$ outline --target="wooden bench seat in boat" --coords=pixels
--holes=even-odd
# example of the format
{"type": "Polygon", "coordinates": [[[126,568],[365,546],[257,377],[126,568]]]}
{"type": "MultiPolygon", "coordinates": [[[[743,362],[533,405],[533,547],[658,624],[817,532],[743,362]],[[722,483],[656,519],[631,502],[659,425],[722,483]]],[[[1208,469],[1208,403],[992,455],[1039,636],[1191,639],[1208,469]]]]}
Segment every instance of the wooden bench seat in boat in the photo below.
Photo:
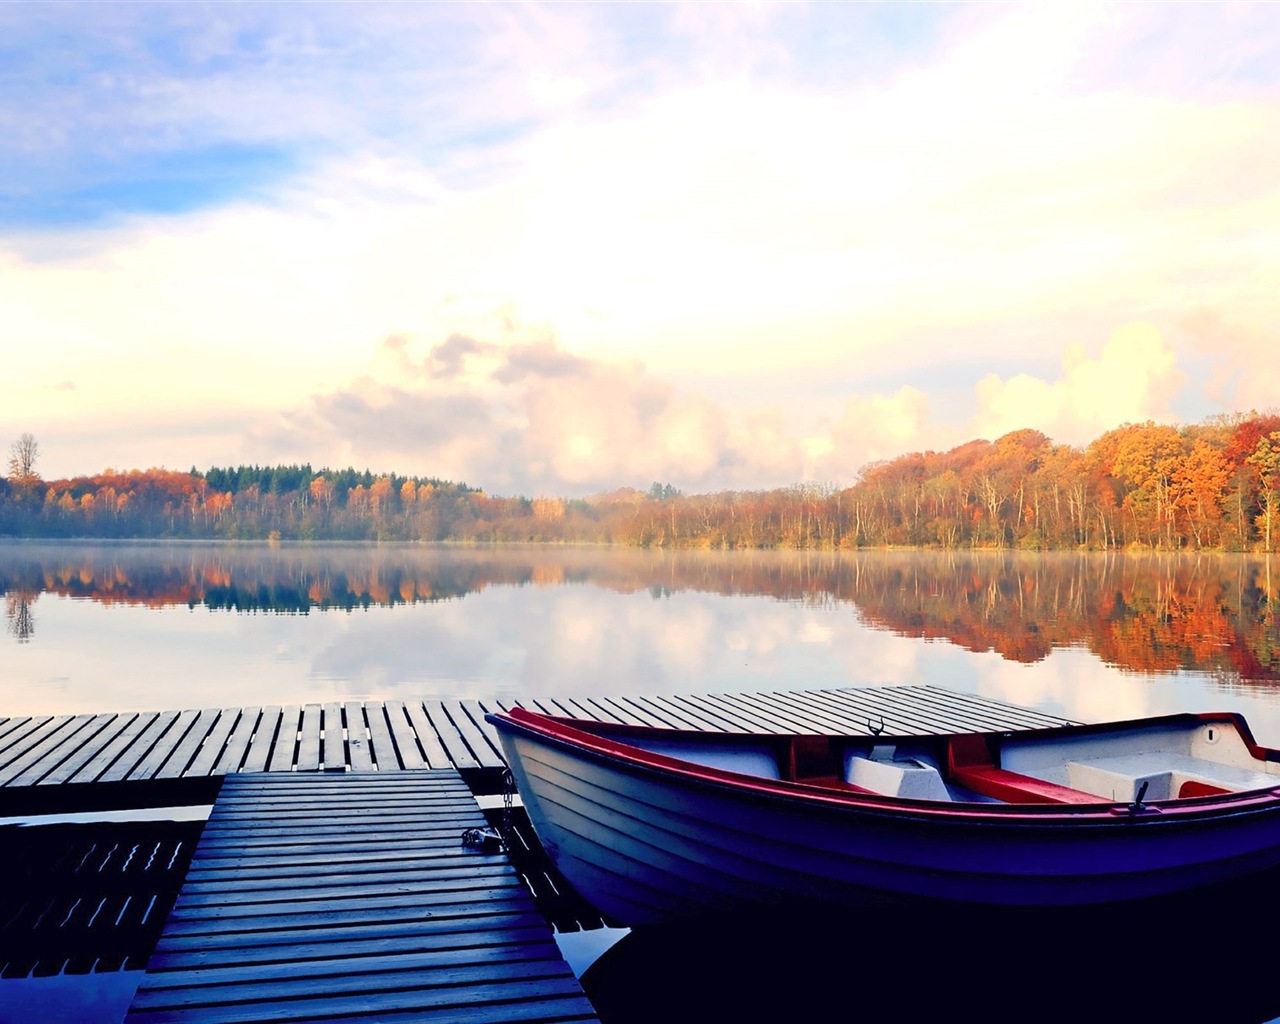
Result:
{"type": "Polygon", "coordinates": [[[956,783],[978,794],[1008,803],[1021,804],[1041,803],[1064,804],[1087,804],[1104,802],[1106,798],[1084,791],[1035,778],[992,766],[969,766],[953,770],[952,778],[956,783]]]}
{"type": "Polygon", "coordinates": [[[1191,756],[1159,751],[1142,751],[1104,757],[1082,759],[1066,763],[1067,779],[1071,786],[1097,794],[1103,799],[1119,801],[1134,801],[1142,784],[1146,782],[1145,801],[1227,793],[1280,786],[1280,776],[1191,756]]]}
{"type": "Polygon", "coordinates": [[[1004,802],[1018,804],[1046,803],[1059,804],[1079,804],[1098,803],[1102,799],[1093,793],[1047,781],[997,767],[985,737],[979,734],[953,736],[948,744],[948,777],[954,783],[977,794],[1004,802]]]}

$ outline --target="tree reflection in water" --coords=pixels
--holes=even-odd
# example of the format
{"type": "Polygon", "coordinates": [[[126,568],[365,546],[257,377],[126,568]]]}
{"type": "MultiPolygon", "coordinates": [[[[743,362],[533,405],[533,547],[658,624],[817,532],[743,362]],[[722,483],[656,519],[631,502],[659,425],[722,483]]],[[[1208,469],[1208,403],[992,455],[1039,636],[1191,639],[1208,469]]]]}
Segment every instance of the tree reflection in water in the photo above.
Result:
{"type": "Polygon", "coordinates": [[[35,630],[35,620],[32,608],[38,595],[29,590],[15,590],[5,593],[5,608],[6,630],[19,643],[29,642],[35,630]]]}
{"type": "Polygon", "coordinates": [[[646,591],[658,599],[686,591],[732,596],[760,596],[812,606],[848,605],[866,625],[905,637],[944,641],[974,652],[993,652],[1009,662],[1035,663],[1056,649],[1087,649],[1108,665],[1135,672],[1170,673],[1188,669],[1215,674],[1222,682],[1266,685],[1280,679],[1280,596],[1269,556],[911,552],[712,552],[550,547],[469,548],[408,546],[58,545],[0,545],[0,592],[5,593],[9,633],[22,643],[33,636],[31,605],[42,591],[107,604],[293,614],[446,601],[495,587],[554,587],[584,584],[623,594],[646,591]]]}

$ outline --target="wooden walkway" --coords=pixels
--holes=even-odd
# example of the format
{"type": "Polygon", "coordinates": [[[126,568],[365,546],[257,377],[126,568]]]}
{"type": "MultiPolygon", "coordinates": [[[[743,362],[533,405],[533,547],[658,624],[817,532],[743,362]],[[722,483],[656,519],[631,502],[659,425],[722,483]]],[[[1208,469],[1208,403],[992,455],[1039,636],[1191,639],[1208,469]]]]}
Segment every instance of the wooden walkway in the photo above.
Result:
{"type": "MultiPolygon", "coordinates": [[[[79,784],[210,778],[239,773],[333,770],[500,769],[504,766],[495,730],[484,720],[487,711],[510,709],[508,702],[468,700],[382,701],[62,716],[0,718],[0,791],[79,784]]],[[[955,731],[1008,731],[1064,724],[1064,719],[997,701],[932,686],[897,686],[789,692],[521,701],[520,706],[571,717],[703,730],[766,733],[802,731],[830,734],[866,734],[883,724],[884,735],[955,731]]]]}
{"type": "Polygon", "coordinates": [[[454,770],[383,773],[242,774],[225,779],[186,878],[126,1019],[127,1024],[289,1022],[439,1020],[467,1024],[595,1020],[595,1012],[563,958],[545,921],[504,854],[462,845],[462,832],[487,824],[467,786],[454,770]]]}

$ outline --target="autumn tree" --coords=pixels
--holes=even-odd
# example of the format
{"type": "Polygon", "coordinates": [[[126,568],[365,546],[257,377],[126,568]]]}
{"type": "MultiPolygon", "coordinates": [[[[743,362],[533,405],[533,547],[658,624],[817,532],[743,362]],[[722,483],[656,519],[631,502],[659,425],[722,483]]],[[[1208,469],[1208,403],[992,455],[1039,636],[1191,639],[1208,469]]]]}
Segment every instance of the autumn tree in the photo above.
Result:
{"type": "Polygon", "coordinates": [[[8,464],[8,479],[14,486],[25,489],[39,481],[36,465],[39,455],[39,446],[34,436],[28,432],[23,432],[11,446],[8,464]]]}
{"type": "Polygon", "coordinates": [[[1149,423],[1129,428],[1122,436],[1116,450],[1113,473],[1129,487],[1122,507],[1132,515],[1139,536],[1145,536],[1153,546],[1176,546],[1173,535],[1176,508],[1174,498],[1174,479],[1187,452],[1186,440],[1174,427],[1149,423]]]}
{"type": "Polygon", "coordinates": [[[1260,495],[1261,508],[1258,517],[1258,523],[1263,535],[1266,550],[1273,550],[1273,540],[1280,510],[1280,431],[1276,431],[1259,440],[1256,447],[1246,460],[1258,473],[1261,482],[1260,495]]]}
{"type": "Polygon", "coordinates": [[[1189,453],[1174,470],[1174,502],[1198,548],[1214,542],[1221,526],[1223,505],[1230,475],[1225,455],[1202,439],[1194,441],[1189,453]]]}

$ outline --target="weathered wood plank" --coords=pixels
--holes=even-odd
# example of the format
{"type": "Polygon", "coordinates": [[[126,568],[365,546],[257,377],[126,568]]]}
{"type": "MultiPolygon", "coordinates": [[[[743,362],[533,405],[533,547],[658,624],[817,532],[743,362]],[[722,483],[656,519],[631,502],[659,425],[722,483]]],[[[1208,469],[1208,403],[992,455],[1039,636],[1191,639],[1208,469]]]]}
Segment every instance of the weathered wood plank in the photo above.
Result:
{"type": "Polygon", "coordinates": [[[0,752],[0,767],[4,767],[24,754],[33,747],[65,727],[75,716],[44,716],[26,720],[21,727],[9,735],[8,741],[0,752]]]}
{"type": "Polygon", "coordinates": [[[174,717],[162,735],[156,736],[153,744],[124,776],[130,780],[150,779],[170,757],[178,745],[180,745],[204,712],[195,710],[187,710],[179,713],[174,717]]]}
{"type": "Polygon", "coordinates": [[[709,717],[706,712],[699,708],[690,706],[680,698],[661,696],[645,698],[645,705],[661,718],[666,728],[685,729],[689,728],[713,731],[726,731],[726,724],[717,718],[709,717]]]}
{"type": "Polygon", "coordinates": [[[527,890],[505,857],[462,844],[460,827],[483,827],[486,820],[455,770],[419,772],[244,774],[227,776],[177,900],[126,1019],[130,1023],[167,1021],[304,1021],[331,1017],[466,1019],[473,1014],[501,1010],[495,1021],[593,1019],[594,1014],[527,890]],[[424,820],[435,826],[436,839],[410,844],[404,836],[422,831],[424,820]],[[393,814],[380,815],[380,788],[394,801],[393,814]]]}
{"type": "MultiPolygon", "coordinates": [[[[531,947],[483,949],[381,959],[386,966],[379,968],[365,959],[344,961],[338,974],[333,964],[290,965],[287,975],[236,981],[240,969],[217,971],[215,980],[203,981],[203,972],[190,972],[184,983],[173,987],[148,987],[132,1004],[138,1011],[201,1006],[234,1008],[238,1004],[286,1001],[315,1000],[319,988],[324,1002],[376,992],[379,998],[392,993],[404,994],[416,1000],[409,1005],[416,1009],[425,1008],[423,997],[432,990],[465,986],[473,988],[516,980],[562,978],[571,973],[552,942],[531,947]]],[[[440,1005],[457,1005],[457,993],[440,1005]]]]}
{"type": "Polygon", "coordinates": [[[98,717],[93,715],[82,715],[64,719],[54,728],[42,730],[32,736],[30,745],[24,745],[19,752],[0,769],[0,785],[14,778],[39,761],[47,754],[63,746],[67,741],[91,726],[98,717]]]}
{"type": "Polygon", "coordinates": [[[270,759],[267,766],[268,770],[274,772],[290,772],[295,764],[302,709],[298,704],[282,707],[280,721],[270,759]]]}
{"type": "Polygon", "coordinates": [[[341,703],[328,701],[323,708],[323,730],[320,759],[326,770],[345,769],[349,763],[346,749],[345,730],[341,703]]]}
{"type": "Polygon", "coordinates": [[[546,930],[546,922],[539,913],[527,911],[519,915],[495,916],[484,927],[476,928],[469,917],[383,923],[373,935],[365,922],[313,931],[303,940],[295,928],[279,932],[225,932],[214,938],[203,935],[188,940],[178,936],[164,939],[147,966],[157,972],[207,966],[277,964],[281,962],[424,950],[462,948],[475,945],[487,946],[535,941],[546,930]]]}
{"type": "Polygon", "coordinates": [[[222,902],[197,908],[198,913],[177,914],[171,918],[170,937],[221,936],[233,930],[247,934],[309,929],[308,938],[314,938],[330,927],[377,929],[386,923],[422,921],[425,916],[438,923],[451,918],[467,922],[474,929],[494,927],[493,919],[528,913],[527,893],[518,886],[502,889],[489,886],[442,897],[428,886],[421,885],[410,892],[384,896],[352,896],[336,900],[282,901],[272,904],[222,902]]]}
{"type": "Polygon", "coordinates": [[[205,709],[199,713],[184,736],[170,750],[154,773],[153,778],[180,778],[197,755],[202,744],[223,718],[238,715],[238,709],[230,709],[225,713],[220,709],[205,709]]]}
{"type": "Polygon", "coordinates": [[[406,713],[404,702],[396,700],[384,702],[390,729],[397,751],[399,761],[405,769],[420,769],[430,767],[418,744],[417,737],[406,713]]]}
{"type": "Polygon", "coordinates": [[[347,750],[351,769],[358,772],[373,771],[374,763],[368,726],[366,722],[364,705],[357,703],[349,703],[344,705],[344,718],[346,725],[347,750]]]}
{"type": "Polygon", "coordinates": [[[266,770],[278,735],[284,712],[280,706],[269,705],[264,707],[238,771],[244,773],[254,773],[266,770]]]}
{"type": "Polygon", "coordinates": [[[67,735],[65,739],[4,784],[17,786],[38,784],[70,762],[79,762],[86,751],[96,751],[106,745],[123,727],[129,716],[102,714],[94,717],[90,724],[75,734],[67,735]]]}
{"type": "Polygon", "coordinates": [[[147,720],[155,716],[125,713],[118,716],[115,722],[101,733],[94,743],[84,745],[41,779],[40,785],[57,785],[69,782],[76,777],[90,764],[99,763],[103,769],[108,765],[113,749],[119,749],[144,727],[147,720]]]}
{"type": "Polygon", "coordinates": [[[423,703],[419,700],[405,702],[405,708],[426,758],[428,765],[432,768],[456,767],[441,742],[438,732],[426,713],[423,703]]]}
{"type": "Polygon", "coordinates": [[[593,698],[588,701],[594,713],[600,720],[631,725],[648,725],[653,723],[637,716],[634,712],[617,702],[604,698],[593,698]]]}
{"type": "Polygon", "coordinates": [[[396,1011],[447,1014],[440,1019],[462,1020],[454,1011],[469,1011],[485,1003],[500,1004],[506,1012],[499,1020],[518,1021],[518,1001],[560,995],[586,999],[566,964],[553,970],[541,964],[511,965],[502,969],[470,972],[440,979],[438,987],[424,988],[414,982],[383,982],[373,991],[366,989],[352,994],[345,989],[330,996],[313,994],[303,1001],[292,996],[280,1001],[225,1005],[215,1001],[185,1009],[168,1006],[147,1009],[147,990],[140,987],[136,1002],[139,1012],[130,1011],[129,1019],[150,1021],[160,1024],[175,1022],[217,1021],[223,1024],[255,1024],[265,1019],[275,1022],[327,1019],[340,1014],[368,1014],[372,1003],[380,1014],[396,1011]]]}
{"type": "Polygon", "coordinates": [[[26,731],[33,729],[50,720],[52,716],[17,716],[6,720],[4,725],[0,729],[0,762],[4,761],[4,753],[12,742],[26,731]]]}
{"type": "Polygon", "coordinates": [[[499,755],[497,749],[493,747],[473,719],[472,710],[479,711],[478,703],[471,701],[451,702],[446,712],[474,758],[482,767],[489,768],[502,767],[505,762],[499,755]]]}
{"type": "MultiPolygon", "coordinates": [[[[208,774],[221,775],[237,772],[247,755],[250,743],[258,726],[263,711],[258,707],[245,707],[218,755],[217,759],[208,769],[208,774]]],[[[192,767],[192,772],[204,767],[204,753],[192,767]]]]}
{"type": "Polygon", "coordinates": [[[299,741],[296,759],[296,767],[299,772],[319,770],[321,762],[321,734],[323,709],[319,703],[309,703],[303,706],[299,734],[299,741]]]}
{"type": "Polygon", "coordinates": [[[97,781],[105,776],[132,749],[137,749],[138,745],[151,743],[150,737],[157,735],[162,730],[165,717],[162,713],[151,712],[138,715],[104,747],[95,752],[78,767],[72,770],[70,764],[66,766],[69,772],[62,781],[72,784],[97,781]]]}
{"type": "Polygon", "coordinates": [[[271,772],[306,775],[322,766],[362,773],[385,773],[426,768],[497,769],[505,765],[496,729],[485,720],[486,711],[521,706],[559,716],[668,728],[777,733],[868,734],[883,727],[885,735],[977,731],[1010,731],[1067,724],[1065,719],[987,698],[934,686],[894,686],[744,693],[541,699],[514,702],[435,699],[278,707],[211,709],[113,715],[10,718],[0,725],[0,787],[271,772]]]}
{"type": "Polygon", "coordinates": [[[860,712],[864,717],[864,731],[869,732],[883,724],[885,733],[891,735],[907,735],[934,732],[956,732],[967,731],[970,727],[969,718],[957,715],[939,716],[922,709],[915,703],[904,704],[894,700],[890,694],[857,691],[832,691],[833,699],[849,708],[851,712],[860,712]]]}
{"type": "Polygon", "coordinates": [[[466,745],[461,735],[445,711],[443,700],[423,700],[424,708],[438,735],[454,764],[461,769],[469,769],[478,767],[478,763],[466,745]]]}
{"type": "Polygon", "coordinates": [[[235,708],[224,710],[214,722],[182,774],[191,777],[205,777],[211,774],[214,766],[223,755],[232,731],[247,713],[257,709],[244,709],[235,708]]]}
{"type": "Polygon", "coordinates": [[[453,825],[438,826],[420,823],[414,827],[406,826],[396,831],[393,838],[383,840],[381,829],[375,836],[354,838],[305,834],[292,838],[274,835],[256,836],[245,834],[210,837],[207,842],[206,855],[212,857],[223,855],[223,851],[236,851],[254,846],[272,846],[285,852],[296,851],[308,852],[332,849],[340,852],[346,849],[363,849],[367,843],[374,849],[381,842],[395,843],[397,848],[406,843],[429,843],[444,836],[455,839],[457,832],[453,825]]]}
{"type": "MultiPolygon", "coordinates": [[[[511,908],[503,906],[503,901],[514,900],[526,910],[521,880],[508,873],[499,873],[491,877],[461,878],[445,884],[430,876],[407,891],[400,890],[375,897],[348,896],[320,902],[301,894],[289,892],[269,894],[266,899],[229,901],[208,895],[199,900],[189,893],[171,912],[172,920],[190,922],[288,916],[308,917],[344,925],[356,924],[358,915],[403,912],[404,920],[417,920],[412,914],[427,911],[433,920],[451,911],[473,913],[479,901],[494,912],[508,913],[511,908]]],[[[221,864],[247,862],[276,854],[270,851],[245,847],[215,861],[221,864]]]]}
{"type": "Polygon", "coordinates": [[[365,711],[371,740],[372,756],[378,771],[393,771],[402,767],[392,740],[385,707],[382,702],[366,702],[365,711]]]}

